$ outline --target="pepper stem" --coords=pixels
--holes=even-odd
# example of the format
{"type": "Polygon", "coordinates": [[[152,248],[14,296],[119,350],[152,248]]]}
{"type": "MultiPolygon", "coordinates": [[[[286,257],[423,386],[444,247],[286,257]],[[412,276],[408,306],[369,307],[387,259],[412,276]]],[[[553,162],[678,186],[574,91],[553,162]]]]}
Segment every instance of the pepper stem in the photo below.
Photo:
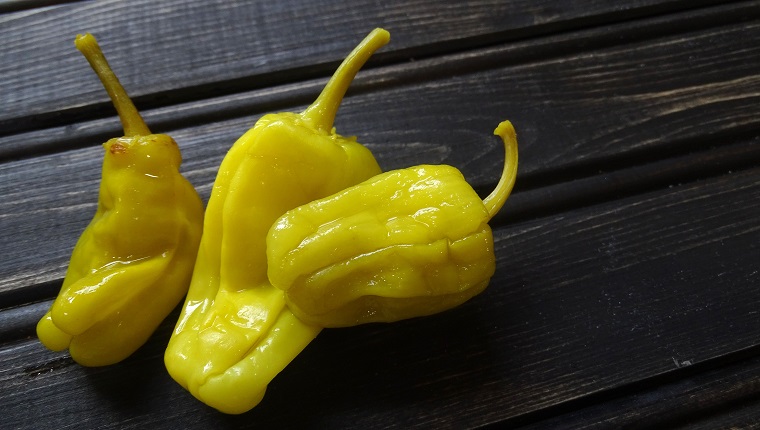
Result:
{"type": "Polygon", "coordinates": [[[390,34],[382,28],[376,28],[347,56],[326,85],[315,102],[302,113],[302,117],[311,121],[318,130],[328,131],[332,129],[337,111],[350,84],[358,72],[375,51],[389,42],[390,34]]]}
{"type": "Polygon", "coordinates": [[[75,41],[75,46],[85,57],[101,81],[113,103],[121,120],[124,130],[126,136],[149,135],[150,131],[123,87],[116,76],[111,69],[96,40],[90,33],[83,35],[77,35],[75,41]]]}
{"type": "Polygon", "coordinates": [[[501,177],[496,187],[483,201],[484,204],[489,214],[489,219],[493,218],[503,206],[511,192],[515,183],[517,171],[518,159],[518,153],[516,133],[510,121],[502,121],[494,131],[494,135],[500,136],[503,140],[505,152],[505,158],[504,165],[501,177]]]}

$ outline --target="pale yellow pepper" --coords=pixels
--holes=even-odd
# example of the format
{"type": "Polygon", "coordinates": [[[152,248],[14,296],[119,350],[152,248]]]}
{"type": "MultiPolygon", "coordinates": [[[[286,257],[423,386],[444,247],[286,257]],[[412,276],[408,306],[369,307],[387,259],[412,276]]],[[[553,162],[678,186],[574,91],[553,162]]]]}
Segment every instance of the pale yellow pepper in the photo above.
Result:
{"type": "Polygon", "coordinates": [[[120,116],[126,136],[109,140],[104,144],[105,150],[97,209],[94,217],[80,237],[74,249],[60,293],[49,310],[37,325],[37,336],[45,346],[53,350],[68,349],[73,359],[84,366],[101,366],[121,361],[143,345],[161,322],[182,299],[188,288],[202,228],[203,205],[193,187],[179,172],[181,154],[175,141],[170,136],[151,133],[108,65],[94,37],[88,34],[76,38],[76,46],[85,56],[102,81],[120,116]]]}
{"type": "Polygon", "coordinates": [[[335,115],[347,88],[357,72],[373,52],[388,42],[390,36],[385,30],[375,29],[342,63],[315,102],[302,113],[282,113],[265,115],[233,145],[221,164],[207,208],[203,235],[190,289],[180,317],[165,353],[165,364],[171,376],[201,401],[225,413],[243,413],[260,402],[269,383],[320,331],[321,327],[306,324],[296,318],[286,305],[283,292],[271,286],[267,278],[266,235],[273,222],[287,210],[334,193],[376,175],[380,169],[370,151],[354,140],[336,134],[333,125],[335,115]]]}
{"type": "Polygon", "coordinates": [[[271,283],[286,292],[288,307],[304,322],[327,327],[340,327],[372,322],[387,322],[433,314],[458,306],[484,290],[495,270],[495,260],[492,231],[487,223],[504,204],[515,182],[518,155],[515,132],[510,122],[504,121],[494,131],[504,140],[505,162],[500,181],[494,191],[483,201],[455,167],[444,165],[423,165],[383,173],[333,195],[290,210],[277,220],[270,230],[267,240],[268,272],[271,283]]]}

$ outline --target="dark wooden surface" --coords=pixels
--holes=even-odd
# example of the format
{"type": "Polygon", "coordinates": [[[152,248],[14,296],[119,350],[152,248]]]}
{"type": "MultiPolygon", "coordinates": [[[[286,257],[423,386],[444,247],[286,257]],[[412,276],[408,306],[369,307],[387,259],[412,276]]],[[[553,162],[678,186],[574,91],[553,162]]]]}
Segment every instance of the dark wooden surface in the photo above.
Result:
{"type": "Polygon", "coordinates": [[[0,252],[0,406],[3,428],[497,428],[760,428],[760,78],[760,1],[468,1],[244,2],[210,1],[61,2],[0,0],[0,252]],[[274,380],[260,406],[241,416],[226,416],[199,403],[168,377],[161,358],[177,311],[136,355],[114,366],[92,369],[78,367],[67,354],[47,351],[35,338],[34,326],[58,291],[73,244],[95,211],[103,141],[122,132],[103,90],[71,42],[76,33],[92,31],[153,131],[171,133],[183,150],[183,171],[206,200],[218,165],[232,142],[266,112],[300,110],[314,98],[338,62],[370,29],[387,27],[392,39],[359,74],[337,117],[338,132],[359,136],[386,170],[423,163],[447,163],[458,167],[479,192],[487,193],[499,174],[502,150],[490,131],[503,119],[513,120],[520,140],[520,166],[515,192],[493,223],[499,266],[488,290],[465,305],[440,315],[393,324],[326,330],[274,380]]]}

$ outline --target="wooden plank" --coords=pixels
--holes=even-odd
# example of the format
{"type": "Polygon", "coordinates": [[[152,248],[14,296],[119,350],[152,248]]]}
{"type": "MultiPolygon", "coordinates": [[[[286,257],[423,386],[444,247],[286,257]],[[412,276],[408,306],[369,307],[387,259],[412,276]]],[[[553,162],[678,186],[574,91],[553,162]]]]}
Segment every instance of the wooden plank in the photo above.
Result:
{"type": "MultiPolygon", "coordinates": [[[[641,87],[642,83],[634,79],[643,73],[654,73],[666,90],[674,91],[674,80],[693,72],[693,62],[697,59],[711,65],[697,74],[697,81],[709,73],[729,70],[725,64],[734,60],[741,68],[731,74],[742,77],[742,70],[753,76],[757,62],[752,44],[744,42],[745,51],[728,46],[730,54],[716,50],[710,57],[689,48],[687,40],[671,35],[691,32],[701,34],[695,37],[703,49],[709,50],[712,42],[709,37],[724,38],[723,32],[705,33],[706,29],[728,24],[736,26],[734,35],[739,41],[752,40],[757,29],[747,19],[760,14],[760,2],[746,2],[702,10],[574,32],[426,59],[363,71],[348,92],[354,94],[407,85],[411,82],[431,82],[420,96],[427,100],[434,93],[453,88],[451,84],[440,85],[438,81],[487,69],[504,68],[503,78],[483,83],[466,81],[468,91],[473,85],[478,93],[486,92],[489,98],[487,103],[477,98],[477,113],[489,105],[498,110],[516,105],[528,114],[543,113],[553,103],[578,103],[590,100],[600,88],[589,84],[588,76],[561,76],[575,86],[587,82],[574,90],[584,95],[580,101],[577,94],[568,94],[571,100],[551,99],[552,93],[565,94],[570,88],[558,87],[558,83],[537,81],[529,73],[511,69],[527,64],[539,64],[538,77],[557,72],[543,62],[571,60],[567,67],[577,67],[571,56],[581,57],[601,49],[616,45],[620,49],[632,42],[644,43],[646,38],[662,39],[660,49],[647,53],[655,58],[620,58],[620,52],[607,60],[617,62],[607,65],[595,64],[587,71],[588,64],[578,64],[588,74],[598,75],[600,67],[609,69],[605,75],[621,74],[634,81],[617,90],[626,94],[641,87]],[[689,57],[681,57],[677,62],[681,66],[670,71],[659,71],[657,59],[668,60],[671,53],[667,50],[673,43],[693,54],[689,57]],[[518,73],[518,79],[510,79],[513,73],[518,73]],[[735,24],[747,22],[748,28],[735,24]],[[713,59],[715,55],[725,57],[718,60],[713,59]],[[623,67],[612,67],[619,62],[623,67]],[[499,85],[509,85],[501,90],[499,85]]],[[[160,132],[237,116],[249,117],[253,113],[274,111],[308,103],[314,99],[324,83],[324,78],[305,81],[142,111],[153,130],[160,132]]],[[[0,138],[0,159],[98,144],[119,132],[119,122],[112,115],[107,118],[43,129],[8,136],[0,138]]],[[[711,88],[692,88],[686,94],[682,94],[686,88],[667,98],[681,104],[668,105],[670,115],[674,117],[688,107],[700,105],[693,97],[705,89],[709,95],[726,87],[739,88],[745,82],[717,81],[713,75],[709,80],[711,88]],[[686,100],[677,100],[679,95],[686,96],[686,100]]],[[[99,106],[92,116],[107,115],[114,110],[109,106],[99,106]]],[[[637,96],[653,99],[658,93],[650,90],[637,96]]],[[[597,96],[607,99],[613,96],[624,102],[620,94],[608,93],[597,96]]],[[[423,111],[408,113],[425,118],[431,115],[423,111]]],[[[443,115],[456,119],[456,112],[444,111],[443,115]]],[[[677,136],[694,128],[679,127],[677,136]]],[[[749,80],[750,92],[748,97],[752,95],[753,80],[749,80]]],[[[371,113],[375,108],[373,103],[367,106],[371,113]]],[[[395,109],[410,105],[407,101],[395,109]]],[[[384,125],[376,117],[373,123],[384,125]]],[[[740,111],[748,110],[741,105],[740,111]]]]}
{"type": "MultiPolygon", "coordinates": [[[[478,190],[488,190],[501,168],[501,149],[489,132],[503,117],[513,119],[520,134],[521,156],[518,190],[587,176],[686,151],[690,152],[733,143],[759,125],[760,51],[752,36],[760,32],[760,22],[754,21],[739,27],[706,28],[685,36],[671,36],[590,51],[564,51],[564,55],[524,64],[511,64],[509,54],[537,48],[535,44],[499,46],[487,51],[390,67],[388,71],[369,73],[357,93],[346,100],[338,119],[338,131],[358,135],[377,155],[383,168],[390,169],[421,163],[445,163],[457,166],[478,190]],[[476,60],[478,67],[465,73],[441,77],[441,71],[424,80],[431,70],[445,70],[454,63],[462,67],[476,60]],[[587,76],[592,73],[605,78],[603,89],[587,76]],[[623,72],[632,68],[640,70],[638,75],[623,72]]],[[[0,194],[6,197],[0,204],[0,250],[6,257],[0,264],[0,292],[6,293],[30,285],[51,283],[61,278],[72,246],[94,211],[101,156],[100,148],[88,148],[0,164],[0,194]]],[[[169,130],[183,148],[185,172],[204,197],[208,195],[217,167],[226,150],[261,114],[224,119],[211,115],[216,122],[169,130]]],[[[322,83],[316,80],[274,91],[275,95],[262,91],[273,107],[278,97],[294,101],[322,83]]],[[[608,31],[574,37],[565,35],[567,44],[612,37],[608,31]]],[[[563,204],[565,193],[549,197],[542,205],[563,204]]],[[[238,116],[248,97],[235,98],[238,116]]],[[[647,23],[641,23],[623,33],[646,30],[647,23]]],[[[756,146],[749,146],[747,161],[755,160],[756,146]]],[[[298,110],[304,106],[278,106],[284,110],[298,110]]],[[[162,118],[171,117],[171,112],[161,111],[162,118]]],[[[631,177],[634,182],[647,179],[631,177]]]]}
{"type": "Polygon", "coordinates": [[[65,3],[70,3],[76,1],[83,1],[81,0],[0,0],[0,13],[5,13],[38,8],[65,3]]]}
{"type": "Polygon", "coordinates": [[[554,184],[516,193],[510,197],[503,211],[496,215],[495,220],[500,223],[508,222],[513,223],[561,212],[668,187],[756,166],[760,163],[760,140],[753,138],[730,144],[723,140],[715,140],[721,145],[719,149],[696,152],[614,170],[602,171],[596,175],[572,179],[554,184]]]}
{"type": "Polygon", "coordinates": [[[229,418],[199,404],[165,375],[161,355],[176,312],[142,350],[121,364],[101,369],[83,369],[64,355],[47,351],[33,339],[4,344],[0,350],[0,401],[5,409],[4,424],[20,429],[41,421],[60,428],[77,423],[89,426],[214,428],[252,425],[303,428],[472,427],[497,422],[514,425],[525,416],[585,396],[594,396],[650,378],[663,378],[670,374],[760,345],[759,293],[760,229],[756,216],[760,203],[760,169],[756,168],[495,229],[498,269],[490,287],[483,294],[454,310],[435,316],[386,325],[379,324],[325,331],[275,380],[263,402],[249,414],[229,418]]]}
{"type": "Polygon", "coordinates": [[[382,25],[392,31],[395,41],[382,58],[416,57],[614,20],[720,3],[719,1],[637,0],[621,5],[603,1],[518,1],[472,0],[465,2],[389,0],[381,3],[368,0],[317,4],[303,0],[269,3],[214,1],[192,2],[177,0],[157,2],[143,0],[127,2],[83,2],[6,14],[1,18],[0,75],[0,130],[3,134],[63,123],[93,115],[105,115],[103,108],[107,100],[97,80],[71,45],[76,33],[91,32],[97,35],[115,70],[140,107],[152,107],[300,79],[328,74],[337,62],[372,28],[382,25]]]}
{"type": "Polygon", "coordinates": [[[712,415],[698,421],[683,420],[687,423],[683,425],[676,423],[671,427],[675,430],[713,430],[718,428],[756,430],[760,427],[760,401],[757,397],[735,404],[731,404],[725,405],[726,407],[712,415]]]}
{"type": "Polygon", "coordinates": [[[522,430],[552,429],[557,430],[583,430],[607,428],[657,428],[682,429],[750,428],[750,425],[760,423],[760,358],[758,348],[752,348],[751,355],[742,359],[727,363],[717,359],[716,368],[691,365],[672,372],[665,381],[654,381],[640,382],[622,393],[605,393],[597,398],[598,403],[584,406],[581,402],[570,402],[562,408],[566,413],[550,418],[550,411],[542,411],[534,417],[537,421],[518,427],[522,430]]]}

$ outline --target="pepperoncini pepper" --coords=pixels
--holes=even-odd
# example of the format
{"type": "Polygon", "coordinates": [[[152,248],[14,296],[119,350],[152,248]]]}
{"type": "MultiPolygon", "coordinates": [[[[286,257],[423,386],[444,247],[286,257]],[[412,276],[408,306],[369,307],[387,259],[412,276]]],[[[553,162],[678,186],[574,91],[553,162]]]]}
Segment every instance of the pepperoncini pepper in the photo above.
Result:
{"type": "Polygon", "coordinates": [[[380,169],[370,151],[351,138],[345,138],[335,133],[333,123],[337,110],[350,83],[360,68],[376,50],[388,42],[389,33],[376,28],[344,60],[315,102],[302,113],[282,113],[265,115],[233,145],[221,164],[206,211],[203,235],[190,288],[180,317],[166,350],[165,363],[171,376],[198,399],[222,412],[241,413],[252,408],[261,401],[268,383],[318,334],[321,328],[303,323],[287,308],[283,292],[271,286],[267,278],[266,235],[273,222],[287,210],[331,194],[376,175],[380,169]]]}
{"type": "Polygon", "coordinates": [[[483,202],[456,168],[445,165],[425,165],[387,172],[330,196],[288,211],[274,223],[267,237],[268,270],[270,283],[286,292],[287,304],[298,318],[308,323],[326,327],[348,326],[371,322],[388,322],[436,313],[459,305],[485,289],[495,269],[492,231],[487,223],[501,209],[515,182],[518,155],[515,131],[509,121],[500,124],[494,132],[504,140],[505,162],[501,178],[495,190],[483,202]]]}
{"type": "Polygon", "coordinates": [[[104,85],[118,112],[126,135],[106,142],[97,211],[75,246],[59,295],[37,326],[38,337],[45,346],[53,350],[68,349],[73,359],[84,366],[98,366],[116,363],[127,357],[144,343],[161,322],[182,299],[188,288],[202,228],[203,205],[193,187],[179,172],[181,156],[178,146],[171,137],[150,132],[108,64],[93,35],[77,36],[75,44],[91,65],[104,85]]]}

